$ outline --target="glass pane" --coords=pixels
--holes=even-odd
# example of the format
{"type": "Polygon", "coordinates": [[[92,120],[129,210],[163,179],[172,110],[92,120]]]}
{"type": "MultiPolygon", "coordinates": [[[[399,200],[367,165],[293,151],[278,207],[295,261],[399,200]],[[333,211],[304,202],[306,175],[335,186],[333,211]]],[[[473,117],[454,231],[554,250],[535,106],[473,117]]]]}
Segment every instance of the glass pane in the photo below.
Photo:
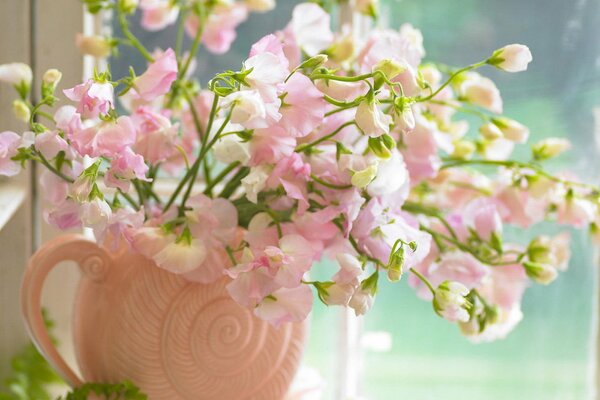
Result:
{"type": "MultiPolygon", "coordinates": [[[[293,8],[300,0],[279,1],[276,9],[266,14],[250,14],[248,20],[239,26],[237,30],[237,38],[228,53],[221,55],[214,55],[202,48],[197,58],[195,73],[203,86],[217,73],[231,69],[236,70],[241,68],[242,63],[248,56],[251,45],[265,35],[284,28],[291,18],[293,8]]],[[[335,310],[328,310],[323,304],[318,304],[311,315],[311,329],[309,341],[305,354],[304,365],[307,369],[299,376],[307,380],[306,384],[310,385],[320,380],[324,381],[324,398],[333,398],[334,382],[336,375],[336,333],[335,329],[331,329],[332,320],[336,322],[336,315],[335,310]],[[312,369],[317,371],[317,377],[312,369]]],[[[145,45],[149,49],[174,47],[177,28],[173,25],[158,33],[148,32],[139,26],[139,12],[132,26],[132,31],[145,45]]],[[[111,59],[111,72],[115,78],[129,75],[128,69],[131,64],[139,74],[146,69],[146,63],[136,50],[124,48],[118,58],[111,59]]],[[[323,279],[333,274],[335,270],[325,266],[323,279]]],[[[112,19],[112,28],[115,33],[119,33],[118,20],[112,19]]],[[[191,41],[186,37],[186,44],[188,49],[191,41]]]]}
{"type": "MultiPolygon", "coordinates": [[[[462,337],[456,327],[439,318],[432,312],[430,303],[420,301],[406,283],[384,285],[374,307],[365,319],[365,331],[389,331],[394,339],[390,352],[366,354],[364,392],[368,399],[386,400],[391,398],[426,399],[550,400],[589,399],[593,396],[593,365],[596,356],[594,331],[596,268],[590,244],[585,234],[573,234],[571,268],[549,287],[533,286],[526,292],[523,304],[524,319],[507,339],[489,344],[472,344],[462,337]]],[[[529,45],[535,58],[527,73],[505,74],[488,68],[482,72],[496,81],[504,97],[506,115],[521,121],[532,129],[532,142],[548,136],[567,137],[574,143],[573,152],[548,166],[555,172],[565,167],[591,180],[598,169],[597,148],[594,133],[594,115],[600,104],[600,71],[598,64],[600,53],[600,1],[528,0],[483,1],[479,0],[382,0],[383,23],[395,29],[407,21],[423,31],[428,59],[455,65],[463,65],[483,59],[493,50],[509,43],[523,43],[529,45]]],[[[513,239],[525,243],[527,238],[539,233],[552,234],[560,230],[539,225],[528,235],[513,233],[513,239]]]]}

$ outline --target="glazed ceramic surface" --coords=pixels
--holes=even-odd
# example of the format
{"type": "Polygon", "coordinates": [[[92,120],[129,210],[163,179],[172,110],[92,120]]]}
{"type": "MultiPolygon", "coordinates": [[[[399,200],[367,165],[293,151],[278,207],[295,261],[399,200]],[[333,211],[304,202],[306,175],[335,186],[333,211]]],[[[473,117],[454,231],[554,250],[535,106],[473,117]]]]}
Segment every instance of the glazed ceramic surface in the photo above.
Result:
{"type": "Polygon", "coordinates": [[[189,282],[178,276],[160,269],[143,257],[123,250],[113,255],[81,236],[69,235],[50,241],[32,257],[25,274],[22,289],[22,312],[31,337],[43,354],[70,384],[77,386],[83,381],[106,382],[134,381],[150,399],[188,400],[278,400],[284,397],[300,364],[306,330],[304,324],[288,324],[276,329],[233,301],[225,290],[228,278],[206,285],[189,282]],[[75,304],[74,335],[77,358],[83,377],[79,378],[67,365],[55,349],[45,329],[41,315],[40,297],[44,279],[55,265],[64,260],[76,261],[83,273],[75,304]]]}

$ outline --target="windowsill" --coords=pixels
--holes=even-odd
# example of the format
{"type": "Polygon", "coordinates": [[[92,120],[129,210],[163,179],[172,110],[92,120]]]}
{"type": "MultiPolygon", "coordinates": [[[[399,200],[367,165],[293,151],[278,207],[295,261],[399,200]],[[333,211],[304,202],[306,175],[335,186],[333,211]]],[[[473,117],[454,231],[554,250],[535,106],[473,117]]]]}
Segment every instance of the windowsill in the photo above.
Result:
{"type": "Polygon", "coordinates": [[[23,183],[7,181],[5,182],[0,182],[0,231],[6,225],[25,200],[27,191],[26,187],[23,183]]]}

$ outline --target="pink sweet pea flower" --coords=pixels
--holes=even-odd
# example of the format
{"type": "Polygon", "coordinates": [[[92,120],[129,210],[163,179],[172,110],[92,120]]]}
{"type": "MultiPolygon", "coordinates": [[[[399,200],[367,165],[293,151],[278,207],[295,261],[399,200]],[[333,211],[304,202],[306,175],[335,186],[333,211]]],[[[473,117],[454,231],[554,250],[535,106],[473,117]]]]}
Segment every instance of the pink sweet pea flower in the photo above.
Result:
{"type": "Polygon", "coordinates": [[[321,92],[315,87],[311,80],[301,73],[297,72],[285,84],[284,105],[280,110],[282,117],[279,123],[291,136],[298,137],[302,137],[307,135],[318,126],[322,123],[326,109],[326,103],[321,92]]]}
{"type": "Polygon", "coordinates": [[[226,246],[236,247],[239,243],[234,243],[238,238],[237,232],[238,226],[238,215],[237,210],[231,202],[225,199],[211,199],[204,195],[197,195],[190,198],[187,204],[193,208],[186,215],[192,236],[201,241],[206,249],[206,258],[196,268],[185,275],[185,279],[206,284],[216,281],[224,275],[225,268],[231,265],[225,250],[226,246]]]}
{"type": "Polygon", "coordinates": [[[129,207],[124,207],[114,211],[108,221],[106,228],[102,234],[96,237],[99,244],[103,244],[113,251],[117,251],[123,238],[128,245],[132,242],[131,232],[141,227],[144,222],[144,213],[143,209],[136,211],[129,207]]]}
{"type": "Polygon", "coordinates": [[[10,159],[16,155],[21,144],[21,138],[18,134],[8,131],[4,132],[0,133],[0,175],[9,176],[17,175],[20,171],[21,167],[19,163],[10,159]]]}
{"type": "Polygon", "coordinates": [[[54,117],[56,124],[56,128],[63,131],[69,138],[79,131],[83,130],[83,124],[81,119],[81,115],[78,113],[76,108],[72,106],[62,106],[55,112],[54,117]]]}
{"type": "Polygon", "coordinates": [[[114,89],[111,83],[107,82],[97,82],[91,79],[86,82],[69,89],[63,91],[66,97],[73,101],[78,103],[76,110],[83,118],[96,118],[101,114],[107,114],[114,105],[114,89]]]}
{"type": "Polygon", "coordinates": [[[313,300],[312,290],[306,285],[301,285],[294,288],[283,288],[276,291],[269,297],[263,300],[254,310],[254,314],[258,317],[268,322],[272,325],[277,328],[286,323],[297,322],[302,322],[307,318],[312,308],[313,300]]]}
{"type": "Polygon", "coordinates": [[[415,95],[420,91],[416,81],[416,71],[421,61],[422,55],[422,50],[419,45],[404,35],[396,31],[390,30],[377,30],[368,39],[357,58],[361,72],[368,73],[372,71],[373,67],[383,60],[388,59],[395,61],[405,66],[405,71],[393,78],[393,81],[401,83],[405,94],[411,96],[415,95]]]}
{"type": "Polygon", "coordinates": [[[252,45],[251,50],[249,54],[249,58],[264,53],[269,53],[273,54],[277,56],[282,67],[289,70],[289,61],[286,56],[284,52],[283,45],[280,39],[276,36],[272,34],[269,34],[260,39],[260,40],[252,45]]]}
{"type": "Polygon", "coordinates": [[[297,200],[301,203],[300,209],[305,210],[308,206],[308,195],[306,187],[311,172],[310,165],[305,163],[299,154],[293,153],[291,156],[282,158],[276,165],[266,183],[266,188],[276,188],[282,185],[289,198],[297,200]]]}
{"type": "Polygon", "coordinates": [[[128,192],[130,187],[130,181],[136,179],[144,181],[151,181],[145,176],[149,169],[144,160],[144,157],[135,153],[129,148],[125,148],[124,150],[111,160],[111,166],[106,172],[104,181],[107,186],[121,189],[124,192],[128,192]]]}
{"type": "Polygon", "coordinates": [[[274,272],[271,268],[269,260],[266,256],[255,257],[251,249],[245,248],[239,264],[225,271],[233,280],[226,288],[231,297],[239,304],[246,307],[254,307],[260,303],[265,297],[279,288],[280,286],[276,284],[273,278],[274,272]]]}
{"type": "Polygon", "coordinates": [[[271,268],[276,270],[274,278],[275,282],[282,287],[291,288],[297,287],[301,282],[303,275],[311,268],[314,255],[314,251],[308,241],[301,236],[292,234],[283,236],[279,241],[279,247],[269,246],[264,251],[269,260],[271,268]]]}
{"type": "Polygon", "coordinates": [[[303,3],[296,6],[293,11],[292,19],[286,30],[289,31],[297,44],[307,55],[314,56],[327,48],[332,43],[334,38],[331,27],[330,15],[324,11],[321,7],[313,3],[303,3]]]}
{"type": "Polygon", "coordinates": [[[245,80],[251,88],[257,90],[261,95],[266,103],[275,102],[278,96],[282,93],[284,86],[284,81],[289,73],[286,63],[277,55],[269,52],[265,52],[254,55],[244,62],[244,66],[245,70],[253,70],[246,76],[245,80]]]}
{"type": "Polygon", "coordinates": [[[436,176],[442,163],[438,153],[440,146],[444,144],[438,138],[440,134],[430,122],[418,117],[414,131],[403,136],[405,146],[402,151],[410,176],[411,183],[415,184],[426,178],[432,178],[436,176]]]}
{"type": "Polygon", "coordinates": [[[545,216],[547,203],[547,199],[537,199],[526,190],[516,186],[510,185],[499,192],[495,197],[503,207],[502,214],[504,221],[525,228],[542,221],[545,216]]]}
{"type": "Polygon", "coordinates": [[[502,219],[497,204],[493,199],[485,198],[479,198],[472,201],[465,207],[463,215],[465,225],[475,231],[483,240],[488,241],[490,240],[493,234],[500,235],[502,231],[502,219]]]}
{"type": "Polygon", "coordinates": [[[161,228],[152,226],[142,226],[142,227],[130,229],[128,232],[128,237],[130,237],[131,244],[133,249],[147,258],[151,259],[162,250],[164,249],[167,244],[175,239],[174,234],[166,234],[161,228]]]}
{"type": "MultiPolygon", "coordinates": [[[[210,52],[217,54],[222,54],[227,52],[230,48],[237,35],[236,30],[237,26],[246,20],[248,14],[247,7],[242,3],[238,2],[233,4],[219,4],[213,8],[213,10],[209,16],[202,34],[202,42],[210,52]]],[[[200,21],[196,15],[191,15],[186,19],[185,27],[187,34],[191,37],[195,37],[198,31],[200,21]]]]}
{"type": "Polygon", "coordinates": [[[56,206],[64,202],[67,197],[69,186],[67,182],[48,170],[43,170],[40,175],[39,182],[42,189],[41,193],[46,201],[52,205],[56,206]]]}
{"type": "Polygon", "coordinates": [[[285,157],[290,156],[294,153],[296,142],[295,138],[291,137],[283,128],[276,126],[264,129],[256,129],[250,141],[250,148],[251,156],[250,165],[256,165],[266,163],[275,163],[285,157]]]}
{"type": "Polygon", "coordinates": [[[466,101],[486,109],[497,114],[501,114],[503,110],[503,102],[500,93],[498,89],[493,81],[474,72],[466,73],[465,79],[460,84],[458,88],[458,94],[466,101]]]}
{"type": "Polygon", "coordinates": [[[81,227],[81,220],[79,214],[79,204],[69,199],[67,199],[51,208],[44,211],[44,220],[49,224],[56,227],[61,230],[64,230],[81,227]]]}
{"type": "Polygon", "coordinates": [[[46,131],[41,133],[35,137],[35,147],[45,158],[50,160],[54,158],[61,151],[65,152],[67,156],[71,154],[68,143],[60,136],[59,136],[57,131],[46,131]]]}
{"type": "Polygon", "coordinates": [[[153,164],[164,161],[175,153],[175,144],[178,137],[179,125],[177,124],[173,125],[168,118],[145,107],[139,107],[131,117],[136,127],[137,132],[137,136],[134,149],[137,153],[142,155],[146,161],[153,164]]]}
{"type": "Polygon", "coordinates": [[[142,11],[141,26],[145,29],[151,31],[156,31],[161,30],[174,23],[177,19],[179,12],[178,7],[173,6],[171,0],[141,0],[139,6],[142,11]]]}
{"type": "Polygon", "coordinates": [[[158,97],[167,93],[170,89],[173,82],[177,78],[178,70],[177,62],[175,54],[173,50],[169,48],[159,56],[153,62],[144,73],[136,78],[133,85],[136,95],[144,101],[150,102],[158,97]]]}
{"type": "Polygon", "coordinates": [[[595,219],[597,211],[597,206],[589,200],[578,197],[568,195],[558,204],[557,217],[557,221],[562,224],[572,225],[577,228],[581,228],[587,226],[595,219]]]}
{"type": "Polygon", "coordinates": [[[491,303],[505,309],[510,309],[514,306],[520,304],[524,292],[528,285],[528,279],[524,269],[521,265],[509,265],[505,266],[491,268],[489,276],[484,282],[483,286],[477,289],[483,297],[491,303]]]}
{"type": "Polygon", "coordinates": [[[459,282],[470,289],[479,287],[490,272],[490,268],[482,264],[470,254],[458,251],[451,251],[453,252],[443,253],[440,260],[437,264],[437,267],[431,272],[430,281],[434,286],[449,280],[459,282]]]}
{"type": "Polygon", "coordinates": [[[428,233],[420,231],[413,225],[413,221],[408,220],[404,215],[395,212],[384,206],[376,199],[371,199],[361,211],[352,228],[352,233],[358,243],[359,248],[384,263],[388,262],[391,250],[397,240],[400,239],[407,243],[414,241],[417,245],[416,251],[406,250],[404,268],[408,269],[420,263],[429,254],[431,243],[431,237],[428,233]]]}
{"type": "Polygon", "coordinates": [[[338,236],[340,232],[337,226],[333,223],[333,219],[337,217],[340,213],[335,207],[330,207],[325,209],[314,212],[306,212],[302,214],[298,213],[294,219],[293,223],[284,224],[282,228],[284,234],[288,234],[295,233],[300,235],[310,242],[316,259],[321,259],[325,248],[338,236]]]}
{"type": "Polygon", "coordinates": [[[101,125],[97,132],[95,127],[85,129],[69,138],[74,147],[80,154],[92,157],[104,156],[111,157],[123,151],[135,143],[136,135],[135,127],[130,117],[122,116],[115,122],[107,122],[101,125]]]}

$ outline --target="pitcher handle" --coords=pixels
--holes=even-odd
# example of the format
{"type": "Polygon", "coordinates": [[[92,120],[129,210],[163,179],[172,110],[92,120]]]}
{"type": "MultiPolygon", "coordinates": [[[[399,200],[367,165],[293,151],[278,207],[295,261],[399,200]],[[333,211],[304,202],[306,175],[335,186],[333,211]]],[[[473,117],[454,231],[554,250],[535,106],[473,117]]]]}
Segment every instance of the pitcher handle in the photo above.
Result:
{"type": "Polygon", "coordinates": [[[74,387],[82,386],[82,381],[68,365],[58,351],[51,339],[44,322],[41,305],[41,296],[44,283],[51,270],[62,261],[75,261],[84,271],[89,268],[94,269],[99,265],[109,265],[111,260],[107,252],[82,235],[72,234],[58,237],[44,244],[32,257],[29,262],[24,274],[21,287],[21,312],[29,335],[35,345],[42,355],[67,383],[74,387]]]}

